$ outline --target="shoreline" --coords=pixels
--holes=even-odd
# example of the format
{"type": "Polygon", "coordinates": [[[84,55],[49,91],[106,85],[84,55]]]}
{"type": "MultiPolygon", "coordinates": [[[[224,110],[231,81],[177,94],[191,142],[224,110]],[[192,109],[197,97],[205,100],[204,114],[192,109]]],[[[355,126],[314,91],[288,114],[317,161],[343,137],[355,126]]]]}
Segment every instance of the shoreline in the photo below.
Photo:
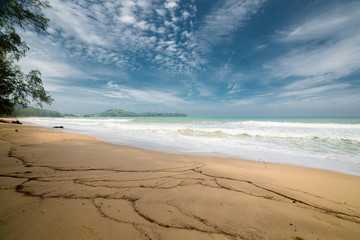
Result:
{"type": "MultiPolygon", "coordinates": [[[[216,145],[212,144],[204,148],[199,148],[195,149],[186,145],[190,142],[180,142],[186,146],[171,143],[167,146],[167,142],[159,141],[153,143],[148,141],[139,139],[137,140],[132,138],[132,135],[116,135],[118,134],[109,135],[108,129],[104,128],[102,133],[93,129],[81,129],[81,126],[71,125],[70,123],[70,128],[60,129],[66,133],[96,137],[100,141],[102,141],[121,146],[127,146],[160,152],[170,154],[196,156],[205,157],[226,158],[244,160],[268,163],[275,163],[287,165],[331,171],[356,176],[360,176],[360,169],[356,163],[354,163],[352,159],[348,159],[348,155],[343,156],[345,159],[340,160],[338,157],[334,159],[322,153],[322,155],[311,155],[313,152],[308,155],[308,152],[291,152],[295,150],[290,148],[290,152],[286,152],[286,147],[282,145],[277,145],[281,148],[280,152],[266,150],[271,148],[271,147],[261,150],[252,148],[252,150],[241,147],[241,142],[237,143],[237,147],[228,148],[219,150],[216,145]],[[213,152],[209,152],[210,148],[213,152]]],[[[66,122],[58,121],[53,122],[49,127],[39,123],[37,124],[30,121],[29,124],[33,124],[34,126],[43,127],[47,129],[53,129],[52,126],[66,124],[66,122]]],[[[173,138],[176,140],[169,139],[170,142],[175,142],[181,140],[177,138],[173,138]]],[[[250,139],[249,145],[254,144],[250,139]]],[[[146,139],[151,139],[148,135],[146,139]]],[[[132,134],[136,135],[137,131],[132,134]]],[[[184,126],[185,130],[188,126],[184,126]]],[[[202,143],[200,139],[200,146],[202,143]]],[[[154,134],[152,137],[156,137],[154,134]]],[[[332,149],[327,150],[332,151],[332,149]]],[[[315,123],[319,124],[323,123],[315,123]]]]}
{"type": "Polygon", "coordinates": [[[225,158],[170,154],[102,142],[92,137],[67,133],[29,125],[0,124],[1,144],[1,157],[0,178],[1,182],[0,213],[0,238],[9,239],[70,239],[93,238],[118,239],[119,234],[124,239],[297,239],[357,239],[360,235],[360,177],[324,170],[282,164],[225,158]]]}

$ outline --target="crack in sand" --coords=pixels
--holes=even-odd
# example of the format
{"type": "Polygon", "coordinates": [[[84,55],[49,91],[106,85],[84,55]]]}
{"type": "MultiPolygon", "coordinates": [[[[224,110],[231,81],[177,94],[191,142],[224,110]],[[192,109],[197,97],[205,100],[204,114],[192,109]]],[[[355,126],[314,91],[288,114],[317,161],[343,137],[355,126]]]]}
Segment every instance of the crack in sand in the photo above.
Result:
{"type": "MultiPolygon", "coordinates": [[[[216,176],[209,174],[203,172],[198,169],[202,168],[198,166],[190,169],[178,171],[183,173],[192,171],[207,177],[213,178],[217,186],[222,189],[236,192],[249,195],[249,196],[266,198],[266,196],[262,196],[225,186],[219,183],[217,179],[222,179],[241,182],[246,183],[274,194],[294,202],[300,204],[319,210],[324,213],[333,215],[342,219],[352,221],[356,223],[360,223],[359,216],[333,210],[314,205],[281,193],[268,188],[263,187],[250,181],[226,177],[220,176],[216,176]]],[[[148,186],[131,186],[117,187],[106,185],[100,186],[100,187],[113,188],[121,188],[125,189],[136,188],[163,189],[171,189],[175,188],[179,186],[185,186],[184,181],[181,182],[170,187],[161,187],[163,183],[156,184],[148,186]]],[[[17,190],[18,191],[22,190],[21,186],[30,181],[58,182],[62,180],[41,180],[38,178],[29,178],[25,176],[20,175],[21,171],[8,174],[1,174],[0,176],[18,178],[28,178],[28,180],[23,183],[18,185],[17,190]]],[[[141,171],[130,170],[132,171],[100,169],[94,168],[89,171],[114,171],[119,173],[124,172],[140,173],[155,172],[167,172],[163,169],[157,170],[139,170],[141,171]]],[[[92,187],[99,187],[88,183],[80,179],[72,179],[75,183],[84,185],[92,187]]],[[[203,186],[212,187],[201,182],[206,180],[202,178],[190,178],[188,179],[198,181],[194,184],[199,184],[203,186]]],[[[13,156],[9,150],[9,156],[16,158],[23,162],[24,166],[33,167],[39,167],[27,164],[25,160],[21,158],[13,156]]],[[[164,176],[156,178],[148,179],[143,179],[143,181],[157,179],[166,179],[173,178],[173,176],[164,176]]],[[[32,192],[26,191],[21,191],[25,194],[30,196],[32,192]]],[[[51,168],[52,170],[57,171],[64,171],[63,169],[51,168]]],[[[75,168],[70,170],[64,170],[67,171],[77,171],[75,168]]],[[[113,183],[117,181],[105,180],[109,182],[113,183]]],[[[65,198],[70,198],[75,195],[70,195],[65,198]]],[[[269,197],[266,199],[272,200],[276,200],[269,197]]],[[[170,169],[174,170],[177,168],[172,168],[170,169]]],[[[79,171],[87,171],[82,169],[79,171]]],[[[124,180],[121,182],[129,182],[124,180]]],[[[94,179],[93,182],[97,182],[94,179]]],[[[141,181],[139,180],[133,180],[136,181],[141,181]]],[[[179,167],[182,169],[184,167],[179,167]]]]}
{"type": "MultiPolygon", "coordinates": [[[[16,172],[15,175],[10,175],[4,174],[4,176],[9,176],[15,178],[27,178],[27,180],[20,184],[15,187],[16,191],[23,194],[27,196],[43,198],[49,198],[80,199],[90,199],[98,210],[101,215],[102,216],[117,222],[134,225],[134,227],[138,225],[134,223],[123,221],[109,216],[102,211],[100,206],[97,206],[94,202],[95,199],[100,198],[104,199],[125,200],[131,202],[135,213],[139,216],[147,221],[156,225],[163,228],[168,228],[182,230],[196,231],[209,234],[222,234],[232,238],[233,239],[239,239],[237,238],[246,239],[238,235],[234,235],[226,232],[220,229],[214,229],[214,231],[207,231],[190,226],[179,227],[161,223],[148,216],[144,213],[136,206],[136,202],[140,198],[133,198],[124,196],[120,198],[115,198],[111,195],[95,195],[95,197],[82,197],[75,194],[69,194],[67,195],[59,194],[56,196],[46,196],[47,192],[40,194],[36,194],[30,191],[25,189],[24,185],[28,183],[33,181],[44,182],[59,182],[59,180],[53,180],[55,181],[47,180],[42,180],[38,178],[21,176],[17,176],[17,174],[23,174],[20,172],[16,172]]],[[[172,189],[184,183],[182,180],[181,182],[172,187],[160,187],[161,184],[157,186],[148,186],[142,188],[161,189],[172,189]]],[[[85,185],[90,186],[82,182],[78,179],[73,179],[74,183],[85,185]]],[[[191,216],[198,220],[202,218],[195,216],[191,216]]],[[[144,234],[145,239],[151,239],[151,238],[144,234]]],[[[139,185],[135,188],[141,188],[139,185]]],[[[195,178],[195,180],[199,180],[199,178],[195,178]]],[[[92,187],[96,187],[98,186],[93,186],[89,185],[92,187]]],[[[167,177],[161,177],[162,179],[167,177]]],[[[110,187],[105,185],[104,187],[110,187]]],[[[187,170],[192,171],[193,169],[187,170]]],[[[126,188],[131,188],[129,187],[123,187],[126,188]]],[[[25,166],[25,160],[24,163],[25,166]]]]}
{"type": "MultiPolygon", "coordinates": [[[[23,163],[24,167],[43,167],[52,169],[52,170],[61,172],[66,171],[76,172],[89,171],[101,171],[123,173],[143,173],[180,172],[183,174],[189,174],[191,171],[213,179],[217,186],[222,189],[249,195],[249,196],[265,198],[269,200],[276,200],[269,196],[262,196],[225,186],[219,183],[217,179],[221,179],[235,181],[246,183],[284,198],[296,203],[306,206],[337,217],[357,223],[360,223],[359,216],[338,211],[333,210],[315,205],[306,202],[281,193],[268,188],[263,187],[250,181],[221,176],[216,176],[205,173],[199,169],[205,166],[205,164],[199,165],[199,164],[195,167],[184,169],[185,167],[150,170],[129,170],[107,169],[98,168],[86,169],[65,169],[46,166],[36,166],[28,164],[24,158],[12,155],[13,147],[9,151],[8,156],[19,160],[23,163]],[[183,169],[177,171],[176,169],[183,169]]],[[[161,189],[173,189],[179,186],[185,186],[184,181],[181,182],[170,187],[162,187],[162,183],[146,186],[145,185],[116,187],[107,185],[105,184],[100,187],[125,189],[138,188],[161,189]]],[[[13,172],[15,173],[1,174],[0,176],[18,178],[28,178],[29,180],[19,185],[18,192],[21,186],[29,181],[41,181],[48,182],[69,181],[67,180],[41,180],[38,178],[29,178],[22,175],[22,172],[13,172]]],[[[144,181],[158,179],[167,179],[174,178],[174,176],[164,176],[148,179],[124,180],[120,181],[125,183],[128,182],[144,181]]],[[[208,187],[213,187],[202,182],[207,180],[206,179],[197,177],[197,178],[188,177],[187,179],[198,181],[194,184],[199,184],[208,187]]],[[[99,187],[89,183],[85,183],[85,181],[81,179],[73,179],[75,183],[93,187],[99,187]]],[[[30,196],[32,192],[26,191],[21,191],[26,195],[30,196]]],[[[110,180],[103,180],[110,183],[117,182],[110,180]]],[[[66,196],[66,198],[70,198],[74,195],[66,196]]],[[[91,181],[95,182],[97,181],[93,180],[91,181]]]]}
{"type": "Polygon", "coordinates": [[[184,210],[180,208],[175,204],[173,204],[169,202],[167,202],[168,205],[173,207],[177,209],[180,213],[191,218],[192,218],[206,226],[211,228],[214,230],[212,231],[206,231],[198,228],[194,228],[198,231],[201,231],[206,232],[210,234],[220,234],[225,235],[232,238],[233,239],[238,238],[245,239],[249,239],[239,234],[232,234],[219,228],[218,226],[211,224],[211,222],[210,221],[195,214],[190,214],[188,213],[184,210]]]}
{"type": "MultiPolygon", "coordinates": [[[[141,224],[136,224],[138,223],[128,221],[124,221],[114,217],[112,217],[106,214],[101,208],[101,203],[100,205],[96,204],[95,200],[99,198],[91,198],[92,201],[91,201],[94,206],[102,217],[106,218],[119,223],[126,224],[133,226],[143,237],[143,239],[150,240],[152,240],[152,238],[150,238],[146,232],[141,229],[141,224]]],[[[131,201],[129,202],[133,201],[128,198],[121,198],[122,200],[131,201]]],[[[105,199],[107,199],[106,197],[105,199]]]]}
{"type": "MultiPolygon", "coordinates": [[[[343,202],[334,201],[334,200],[327,199],[318,195],[309,193],[304,191],[301,191],[297,189],[286,187],[281,186],[272,184],[269,184],[276,187],[285,189],[290,190],[295,192],[299,192],[299,193],[308,195],[312,197],[314,197],[319,199],[328,201],[339,205],[343,205],[345,207],[350,207],[355,208],[359,210],[360,210],[360,208],[357,207],[343,202]]],[[[349,211],[353,211],[352,209],[348,209],[349,211]]]]}
{"type": "MultiPolygon", "coordinates": [[[[359,224],[360,222],[360,216],[330,209],[312,204],[260,185],[251,181],[221,176],[216,176],[209,173],[205,173],[203,169],[206,165],[202,163],[196,163],[186,166],[169,168],[136,170],[130,169],[126,170],[122,169],[94,168],[63,168],[31,164],[22,157],[15,155],[16,148],[11,146],[8,152],[8,157],[18,159],[27,170],[23,172],[19,171],[4,174],[0,174],[0,177],[20,178],[26,180],[15,187],[16,191],[27,196],[42,198],[86,199],[90,200],[101,216],[116,222],[132,225],[143,237],[143,239],[152,239],[147,231],[142,228],[149,227],[143,224],[130,221],[125,221],[109,215],[95,201],[96,199],[119,200],[124,200],[130,203],[135,214],[147,222],[150,226],[167,229],[172,229],[188,231],[195,231],[209,235],[220,234],[232,239],[250,239],[245,236],[227,231],[214,224],[210,220],[195,214],[191,214],[185,211],[175,204],[167,203],[170,206],[174,207],[183,215],[189,217],[202,224],[208,230],[189,224],[179,226],[161,222],[155,218],[141,210],[137,203],[143,198],[126,195],[119,196],[120,192],[109,194],[95,193],[90,196],[84,196],[79,193],[67,193],[61,192],[55,193],[47,191],[36,193],[31,187],[27,186],[29,183],[40,182],[47,183],[68,182],[92,188],[102,188],[128,190],[134,189],[143,190],[153,189],[160,190],[169,190],[184,186],[200,185],[204,187],[220,189],[233,192],[247,195],[251,197],[263,198],[270,201],[277,201],[288,204],[284,199],[294,203],[294,206],[313,210],[359,224]],[[109,173],[136,173],[140,174],[151,173],[175,173],[174,175],[162,176],[148,178],[128,179],[109,179],[98,180],[87,177],[82,177],[71,178],[71,176],[63,176],[69,179],[58,180],[53,178],[61,177],[63,173],[70,172],[76,173],[87,172],[92,172],[96,171],[103,171],[102,175],[109,173]],[[261,195],[224,185],[219,180],[238,181],[269,193],[269,195],[261,195]],[[49,169],[54,172],[47,172],[46,179],[42,179],[41,173],[34,171],[39,168],[44,168],[49,169]],[[136,184],[132,186],[121,186],[115,184],[128,184],[126,183],[136,184]],[[146,183],[154,180],[160,180],[152,184],[146,183]],[[272,195],[278,196],[276,200],[272,195]]],[[[316,197],[322,197],[314,195],[316,197]]]]}
{"type": "MultiPolygon", "coordinates": [[[[156,221],[142,212],[139,208],[136,207],[136,202],[140,198],[133,198],[124,196],[120,198],[113,198],[112,195],[97,195],[94,197],[81,197],[74,194],[51,196],[46,196],[47,192],[41,194],[37,194],[25,189],[24,185],[32,181],[45,182],[60,182],[61,180],[43,180],[39,178],[19,176],[25,172],[13,172],[15,173],[2,174],[3,177],[23,178],[28,179],[15,187],[16,191],[27,196],[45,198],[84,199],[91,199],[98,211],[100,215],[107,218],[120,223],[129,224],[135,227],[144,237],[144,239],[151,239],[140,227],[139,225],[131,222],[122,221],[116,218],[114,218],[104,213],[101,209],[101,207],[96,205],[94,201],[98,198],[124,200],[131,202],[134,212],[139,216],[150,223],[157,225],[158,227],[182,230],[196,231],[209,234],[222,234],[232,238],[233,239],[237,239],[241,236],[231,234],[219,229],[212,231],[207,231],[190,226],[179,227],[161,223],[156,221]]],[[[179,172],[188,174],[195,169],[206,164],[198,165],[195,167],[185,169],[184,167],[153,170],[142,170],[138,171],[132,170],[127,170],[99,169],[95,168],[91,169],[63,169],[46,166],[36,166],[28,164],[25,159],[13,155],[13,149],[10,149],[8,155],[10,157],[18,159],[23,163],[24,167],[36,167],[49,168],[55,171],[65,172],[70,171],[74,172],[79,171],[103,171],[123,173],[126,172],[138,173],[157,172],[157,173],[164,172],[179,172]],[[183,170],[176,170],[178,169],[183,169],[183,170]]],[[[172,189],[181,185],[184,181],[181,182],[172,187],[161,187],[162,182],[154,186],[134,186],[134,188],[168,189],[172,189]]],[[[97,187],[90,184],[83,183],[81,179],[73,179],[74,183],[93,187],[97,187]]],[[[166,179],[173,178],[173,176],[165,176],[163,177],[153,178],[149,180],[160,179],[166,179]]],[[[195,178],[194,180],[205,180],[203,179],[195,178]]],[[[105,186],[103,187],[111,188],[111,186],[105,186]]],[[[122,187],[127,189],[132,187],[122,187]]],[[[115,181],[107,180],[109,182],[113,182],[115,181]]],[[[133,180],[137,182],[142,180],[133,180]]],[[[142,179],[146,181],[150,179],[142,179]]],[[[199,218],[193,217],[196,219],[201,219],[199,218]]],[[[121,182],[127,182],[126,180],[121,182]]],[[[245,239],[242,236],[241,239],[245,239]]],[[[62,180],[63,181],[69,181],[67,180],[62,180]]]]}
{"type": "MultiPolygon", "coordinates": [[[[210,231],[200,229],[194,226],[189,225],[181,227],[162,223],[147,215],[137,207],[136,203],[140,198],[127,197],[125,196],[115,198],[113,194],[105,195],[95,195],[95,197],[83,197],[73,194],[64,195],[58,194],[60,195],[49,197],[52,198],[70,198],[91,199],[95,206],[94,199],[98,198],[119,200],[119,199],[131,202],[133,209],[136,214],[150,223],[154,224],[162,228],[167,228],[182,230],[196,231],[209,234],[221,234],[234,239],[247,239],[243,236],[227,232],[217,226],[212,225],[209,221],[199,216],[186,213],[175,205],[171,205],[178,209],[180,213],[192,218],[213,229],[210,231]]],[[[213,179],[217,186],[216,187],[203,184],[207,179],[197,177],[193,179],[190,176],[190,180],[197,180],[195,184],[199,184],[203,186],[223,189],[227,191],[231,191],[255,197],[264,197],[222,185],[218,181],[218,179],[224,179],[246,183],[267,191],[300,204],[313,208],[327,214],[329,214],[352,222],[359,223],[358,216],[332,210],[316,206],[267,188],[261,186],[250,181],[218,176],[215,176],[191,169],[190,171],[194,171],[205,176],[213,179]]],[[[38,178],[32,178],[28,177],[26,181],[16,186],[16,191],[24,194],[28,196],[46,198],[46,193],[38,194],[34,194],[33,192],[24,189],[24,185],[32,181],[42,181],[38,178]]],[[[106,217],[114,221],[133,225],[138,231],[141,225],[130,222],[122,221],[107,215],[107,214],[102,211],[100,206],[96,206],[101,216],[106,217]]],[[[160,185],[154,186],[134,186],[133,188],[165,189],[173,189],[183,184],[183,180],[181,182],[170,188],[161,188],[160,185]]],[[[74,183],[81,184],[89,186],[89,185],[81,181],[81,179],[73,179],[74,183]]],[[[151,239],[142,229],[141,232],[145,239],[151,239]]],[[[20,178],[26,178],[23,176],[16,176],[13,175],[9,177],[20,178]]],[[[47,180],[47,182],[58,182],[58,180],[53,181],[47,180]]],[[[166,177],[160,177],[160,179],[166,179],[166,177]]],[[[100,187],[98,186],[94,186],[90,185],[90,187],[100,187]]],[[[128,189],[132,187],[122,187],[128,189]]],[[[271,201],[275,199],[267,198],[271,201]]],[[[112,182],[111,180],[107,180],[107,182],[112,182]]],[[[112,187],[104,185],[103,187],[112,187]]]]}
{"type": "MultiPolygon", "coordinates": [[[[225,189],[230,191],[234,191],[246,194],[257,197],[265,197],[263,196],[258,196],[251,194],[235,189],[233,189],[228,187],[222,186],[218,183],[217,179],[223,179],[241,182],[250,184],[260,189],[262,189],[282,197],[286,199],[290,200],[294,203],[299,203],[312,208],[316,210],[320,210],[322,213],[329,214],[342,219],[345,220],[351,221],[359,224],[360,222],[360,216],[356,215],[348,214],[343,212],[337,211],[322,207],[312,204],[306,202],[281,193],[277,191],[272,190],[268,188],[263,187],[250,181],[232,178],[220,176],[215,176],[210,174],[202,173],[204,172],[197,169],[194,170],[194,171],[205,176],[212,177],[216,180],[215,181],[220,188],[225,189]]],[[[276,199],[270,198],[265,198],[270,200],[274,200],[276,199]]]]}
{"type": "MultiPolygon", "coordinates": [[[[161,227],[165,228],[169,228],[183,230],[187,230],[196,231],[209,234],[220,234],[225,235],[234,239],[238,238],[243,239],[247,239],[237,234],[231,234],[219,229],[219,230],[214,229],[214,231],[208,231],[194,227],[195,226],[188,225],[182,226],[184,227],[173,226],[159,222],[142,212],[141,211],[140,209],[136,207],[136,201],[132,201],[133,208],[136,213],[141,217],[151,223],[153,223],[161,227]]],[[[195,215],[189,216],[191,215],[186,215],[194,218],[197,220],[202,218],[200,218],[195,215]]],[[[183,214],[185,213],[178,208],[181,213],[183,214]]]]}

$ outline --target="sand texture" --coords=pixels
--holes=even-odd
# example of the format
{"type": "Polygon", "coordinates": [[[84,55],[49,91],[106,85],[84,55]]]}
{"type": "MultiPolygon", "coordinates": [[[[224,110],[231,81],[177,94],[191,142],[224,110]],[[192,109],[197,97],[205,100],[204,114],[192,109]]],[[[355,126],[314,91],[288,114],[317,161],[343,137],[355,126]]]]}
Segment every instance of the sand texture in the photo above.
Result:
{"type": "Polygon", "coordinates": [[[123,239],[136,240],[177,239],[181,240],[222,239],[289,239],[360,239],[360,177],[325,171],[292,166],[234,159],[173,155],[129,147],[114,145],[99,141],[91,137],[76,135],[31,126],[0,123],[0,239],[123,239]]]}

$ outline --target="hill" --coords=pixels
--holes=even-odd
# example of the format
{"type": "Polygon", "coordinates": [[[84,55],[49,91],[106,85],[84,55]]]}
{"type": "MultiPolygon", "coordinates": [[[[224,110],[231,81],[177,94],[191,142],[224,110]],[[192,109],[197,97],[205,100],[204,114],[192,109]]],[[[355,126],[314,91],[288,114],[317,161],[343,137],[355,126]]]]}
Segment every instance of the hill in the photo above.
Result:
{"type": "Polygon", "coordinates": [[[14,112],[8,117],[187,117],[187,114],[177,113],[160,113],[156,112],[136,113],[127,111],[119,109],[110,109],[100,113],[94,114],[77,115],[71,114],[65,114],[54,111],[47,110],[29,107],[25,109],[21,108],[15,108],[14,112]]]}

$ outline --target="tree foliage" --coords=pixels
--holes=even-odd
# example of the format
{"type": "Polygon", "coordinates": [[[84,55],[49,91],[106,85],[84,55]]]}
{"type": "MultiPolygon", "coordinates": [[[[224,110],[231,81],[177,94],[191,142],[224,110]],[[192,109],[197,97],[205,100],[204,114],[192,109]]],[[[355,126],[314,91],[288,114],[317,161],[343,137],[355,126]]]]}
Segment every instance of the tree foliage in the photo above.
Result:
{"type": "Polygon", "coordinates": [[[15,108],[15,109],[10,116],[15,117],[62,117],[62,114],[56,111],[52,111],[48,110],[33,108],[30,107],[25,109],[21,109],[15,108]]]}
{"type": "Polygon", "coordinates": [[[37,0],[0,0],[0,114],[10,114],[13,110],[15,105],[19,105],[26,107],[29,103],[34,102],[40,106],[44,103],[50,104],[53,100],[43,87],[41,78],[41,74],[38,70],[33,70],[26,74],[21,71],[20,67],[14,63],[22,57],[24,57],[29,48],[16,31],[16,26],[18,29],[25,30],[30,27],[39,33],[45,31],[49,20],[44,15],[41,11],[46,8],[50,7],[47,1],[37,0]]]}

